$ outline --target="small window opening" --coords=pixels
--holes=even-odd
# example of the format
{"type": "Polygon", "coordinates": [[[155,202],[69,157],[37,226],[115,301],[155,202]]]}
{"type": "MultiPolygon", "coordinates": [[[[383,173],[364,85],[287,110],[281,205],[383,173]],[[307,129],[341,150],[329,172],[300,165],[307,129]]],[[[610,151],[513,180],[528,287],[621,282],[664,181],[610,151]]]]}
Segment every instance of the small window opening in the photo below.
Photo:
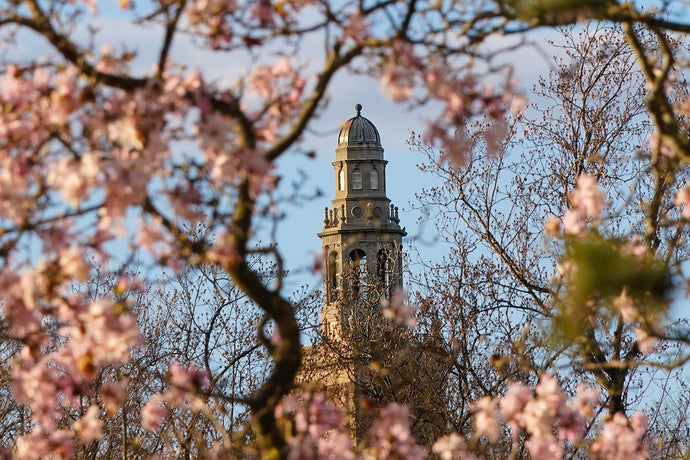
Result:
{"type": "Polygon", "coordinates": [[[362,175],[361,170],[357,169],[353,169],[355,170],[352,173],[352,189],[355,190],[361,190],[362,188],[362,175]]]}
{"type": "Polygon", "coordinates": [[[373,190],[378,190],[379,188],[379,177],[378,172],[375,168],[371,170],[370,175],[370,188],[373,190]]]}

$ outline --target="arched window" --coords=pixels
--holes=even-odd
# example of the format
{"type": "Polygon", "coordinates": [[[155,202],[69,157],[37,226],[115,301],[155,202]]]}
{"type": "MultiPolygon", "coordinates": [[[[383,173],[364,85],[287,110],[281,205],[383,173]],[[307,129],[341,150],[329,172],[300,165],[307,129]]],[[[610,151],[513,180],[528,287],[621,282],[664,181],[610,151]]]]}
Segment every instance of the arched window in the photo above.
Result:
{"type": "Polygon", "coordinates": [[[378,281],[380,285],[381,295],[385,298],[390,298],[392,294],[394,279],[393,281],[394,272],[393,274],[394,264],[389,250],[385,249],[381,249],[378,253],[377,262],[378,281]]]}
{"type": "Polygon", "coordinates": [[[338,284],[338,275],[340,271],[340,267],[337,253],[334,251],[330,253],[328,260],[327,272],[328,278],[328,293],[327,291],[328,302],[333,301],[338,298],[339,287],[338,284]]]}
{"type": "Polygon", "coordinates": [[[378,190],[379,188],[379,178],[378,171],[374,168],[373,167],[370,173],[370,188],[373,190],[378,190]]]}
{"type": "Polygon", "coordinates": [[[362,188],[362,174],[360,169],[357,168],[353,170],[352,175],[352,189],[355,190],[361,190],[362,188]]]}
{"type": "Polygon", "coordinates": [[[345,171],[342,165],[338,175],[338,190],[341,191],[345,190],[345,171]]]}
{"type": "Polygon", "coordinates": [[[367,290],[367,285],[366,283],[368,274],[366,254],[362,249],[355,249],[349,254],[352,280],[351,281],[353,297],[358,297],[365,298],[367,290]]]}

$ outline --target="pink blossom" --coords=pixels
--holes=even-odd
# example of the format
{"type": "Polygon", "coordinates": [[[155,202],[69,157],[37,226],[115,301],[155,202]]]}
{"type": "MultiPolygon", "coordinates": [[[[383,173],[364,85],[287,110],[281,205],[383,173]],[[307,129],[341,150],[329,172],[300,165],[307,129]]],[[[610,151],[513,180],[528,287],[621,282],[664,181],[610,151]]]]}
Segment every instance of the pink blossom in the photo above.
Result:
{"type": "Polygon", "coordinates": [[[649,143],[653,149],[657,149],[664,156],[673,159],[676,155],[675,153],[664,140],[664,136],[659,136],[658,132],[652,132],[649,136],[649,143]]]}
{"type": "Polygon", "coordinates": [[[16,444],[16,451],[13,457],[20,460],[42,460],[48,458],[72,458],[74,454],[73,440],[74,432],[66,430],[56,430],[48,432],[44,431],[41,427],[36,427],[31,432],[24,436],[18,438],[16,444]]]}
{"type": "Polygon", "coordinates": [[[437,439],[432,448],[432,452],[439,456],[440,460],[479,460],[479,458],[467,450],[464,439],[456,433],[450,433],[452,434],[437,439]]]}
{"type": "Polygon", "coordinates": [[[557,378],[548,374],[543,374],[540,379],[535,389],[536,394],[540,399],[545,401],[552,411],[556,411],[565,403],[566,399],[565,394],[561,388],[557,378]]]}
{"type": "Polygon", "coordinates": [[[576,208],[580,209],[584,212],[586,216],[595,218],[600,216],[604,207],[606,197],[599,187],[596,180],[593,177],[586,174],[581,174],[577,180],[577,184],[572,196],[572,205],[576,208]]]}
{"type": "Polygon", "coordinates": [[[358,9],[347,18],[341,25],[343,29],[342,35],[339,40],[342,44],[349,38],[353,39],[358,44],[363,44],[366,38],[370,33],[371,23],[365,19],[360,10],[358,9]]]}
{"type": "Polygon", "coordinates": [[[647,432],[649,420],[647,414],[643,411],[639,411],[634,413],[631,419],[630,423],[634,433],[640,438],[647,432]]]}
{"type": "Polygon", "coordinates": [[[163,395],[157,392],[144,406],[141,411],[142,421],[142,427],[147,430],[152,431],[156,431],[160,429],[164,419],[167,415],[168,411],[165,406],[165,399],[163,395]]]}
{"type": "Polygon", "coordinates": [[[568,209],[564,214],[563,219],[563,226],[566,233],[572,235],[577,236],[582,235],[586,227],[585,223],[584,218],[580,212],[572,209],[568,209]]]}
{"type": "MultiPolygon", "coordinates": [[[[353,448],[353,443],[351,434],[342,430],[334,430],[320,437],[317,441],[316,450],[319,454],[315,457],[319,459],[345,460],[354,460],[356,457],[353,448]]],[[[302,460],[306,457],[301,456],[299,457],[288,457],[291,458],[302,460]]]]}
{"type": "Polygon", "coordinates": [[[355,459],[351,434],[343,423],[344,419],[341,410],[328,401],[323,393],[308,394],[300,393],[294,393],[286,397],[276,408],[275,414],[277,418],[282,418],[289,414],[294,421],[294,430],[296,435],[289,440],[290,446],[288,458],[292,460],[313,458],[346,459],[355,459]]]}
{"type": "MultiPolygon", "coordinates": [[[[535,389],[536,397],[526,402],[521,413],[515,413],[514,418],[531,436],[532,441],[530,451],[534,457],[554,451],[555,442],[552,433],[558,417],[566,400],[565,395],[561,389],[556,378],[547,374],[543,374],[535,389]]],[[[520,394],[524,399],[526,395],[524,391],[520,394]]]]}
{"type": "Polygon", "coordinates": [[[486,145],[487,155],[492,156],[497,156],[503,153],[504,149],[504,144],[510,132],[510,129],[505,119],[501,116],[496,116],[491,125],[484,129],[483,134],[484,140],[486,145]]]}
{"type": "Polygon", "coordinates": [[[401,324],[411,328],[416,325],[416,317],[415,319],[416,308],[409,304],[406,292],[400,288],[396,288],[393,293],[390,299],[381,298],[381,304],[384,309],[383,312],[385,317],[398,324],[401,324]]]}
{"type": "Polygon", "coordinates": [[[51,78],[51,74],[44,68],[38,65],[34,70],[32,78],[32,83],[35,90],[41,91],[47,88],[51,78]]]}
{"type": "Polygon", "coordinates": [[[586,423],[582,415],[578,411],[571,408],[571,403],[568,406],[562,407],[559,413],[557,427],[559,441],[567,440],[573,444],[585,434],[586,427],[586,423]]]}
{"type": "Polygon", "coordinates": [[[169,367],[170,375],[170,381],[171,385],[181,390],[189,392],[208,391],[211,387],[210,377],[208,371],[199,368],[193,365],[185,368],[174,362],[172,362],[169,367]]]}
{"type": "Polygon", "coordinates": [[[459,168],[464,165],[470,153],[476,144],[476,139],[468,136],[466,131],[462,126],[458,129],[457,125],[454,125],[453,120],[447,120],[443,119],[430,123],[427,130],[424,135],[424,141],[433,144],[438,143],[441,147],[441,160],[448,163],[455,168],[459,168]]]}
{"type": "Polygon", "coordinates": [[[257,0],[253,6],[251,13],[252,19],[258,20],[261,26],[270,26],[275,25],[274,13],[275,12],[271,4],[270,0],[257,0]]]}
{"type": "Polygon", "coordinates": [[[102,402],[108,415],[113,415],[117,413],[119,407],[127,397],[127,387],[129,383],[129,378],[123,378],[122,380],[102,385],[99,391],[99,394],[102,402]]]}
{"type": "Polygon", "coordinates": [[[630,253],[637,257],[642,257],[646,254],[648,249],[640,235],[634,234],[631,239],[628,246],[630,253]]]}
{"type": "Polygon", "coordinates": [[[572,403],[572,408],[584,417],[593,417],[595,410],[601,403],[601,395],[599,390],[595,387],[580,383],[578,386],[575,398],[572,403]]]}
{"type": "Polygon", "coordinates": [[[63,275],[68,279],[86,283],[89,277],[90,265],[85,261],[83,249],[73,247],[59,252],[58,259],[59,265],[63,275]]]}
{"type": "Polygon", "coordinates": [[[560,459],[563,455],[563,448],[553,437],[550,433],[548,434],[539,434],[533,435],[525,441],[525,445],[530,453],[531,457],[536,460],[544,459],[545,460],[560,459]]]}
{"type": "Polygon", "coordinates": [[[308,421],[307,432],[310,436],[315,438],[323,435],[334,428],[339,426],[343,420],[343,415],[341,410],[328,401],[323,393],[314,393],[309,400],[308,409],[307,407],[308,421]]]}
{"type": "Polygon", "coordinates": [[[642,417],[638,418],[636,430],[629,426],[627,418],[621,412],[614,414],[612,419],[605,424],[603,430],[592,445],[591,450],[593,459],[612,459],[639,460],[646,459],[650,456],[648,450],[641,439],[643,432],[642,424],[646,421],[642,417]]]}
{"type": "Polygon", "coordinates": [[[382,69],[380,80],[385,95],[390,98],[399,103],[404,102],[412,98],[413,94],[413,88],[415,81],[415,71],[420,69],[422,65],[421,60],[415,53],[413,45],[402,41],[395,41],[392,46],[392,52],[385,62],[382,69]]]}
{"type": "Polygon", "coordinates": [[[226,19],[226,15],[230,14],[237,9],[237,4],[236,0],[194,0],[191,5],[187,10],[190,24],[196,32],[207,38],[213,49],[217,49],[221,44],[230,42],[233,36],[233,31],[226,19]]]}
{"type": "Polygon", "coordinates": [[[417,445],[410,429],[409,420],[409,410],[406,406],[394,403],[382,409],[368,432],[368,437],[370,445],[363,453],[364,459],[391,460],[401,458],[413,460],[426,458],[425,451],[417,445]]]}
{"type": "Polygon", "coordinates": [[[681,214],[684,219],[690,220],[690,186],[686,186],[686,187],[678,191],[675,198],[675,204],[678,206],[684,206],[681,214]]]}
{"type": "Polygon", "coordinates": [[[500,436],[502,432],[499,422],[500,418],[500,413],[494,401],[489,396],[484,396],[477,401],[473,408],[474,412],[474,423],[477,436],[486,436],[491,440],[497,440],[500,436]]]}
{"type": "Polygon", "coordinates": [[[79,437],[79,442],[85,445],[89,444],[100,439],[103,435],[102,429],[103,423],[100,419],[100,409],[95,405],[91,405],[82,418],[74,422],[73,428],[79,437]]]}
{"type": "Polygon", "coordinates": [[[513,94],[510,104],[509,109],[513,115],[517,115],[523,113],[525,109],[527,104],[527,100],[523,95],[517,94],[513,94]]]}
{"type": "Polygon", "coordinates": [[[90,377],[98,366],[119,362],[129,362],[131,347],[142,343],[142,338],[133,317],[127,313],[116,310],[112,303],[104,299],[98,299],[94,302],[82,306],[71,322],[61,328],[61,334],[71,339],[56,354],[74,373],[83,377],[90,377]]]}
{"type": "Polygon", "coordinates": [[[637,336],[637,344],[640,351],[641,352],[646,355],[647,354],[653,353],[656,349],[658,341],[654,336],[650,335],[646,329],[642,328],[635,328],[634,330],[637,336]]]}
{"type": "Polygon", "coordinates": [[[30,85],[22,77],[18,67],[16,64],[10,64],[6,68],[1,89],[1,94],[3,99],[8,100],[16,99],[23,96],[28,92],[30,92],[30,85]]]}
{"type": "Polygon", "coordinates": [[[576,186],[571,197],[571,208],[564,213],[563,220],[564,228],[566,233],[575,236],[580,236],[585,232],[587,218],[599,218],[605,206],[605,195],[600,189],[595,179],[587,174],[583,174],[578,177],[576,186]]]}
{"type": "Polygon", "coordinates": [[[499,406],[502,412],[508,419],[523,411],[525,405],[533,396],[533,391],[525,385],[520,383],[512,383],[510,386],[506,394],[499,402],[499,406]]]}
{"type": "Polygon", "coordinates": [[[619,311],[621,315],[623,320],[627,322],[634,322],[639,318],[639,314],[637,309],[634,304],[633,300],[627,293],[627,288],[624,288],[620,295],[614,299],[613,304],[615,308],[619,311]]]}

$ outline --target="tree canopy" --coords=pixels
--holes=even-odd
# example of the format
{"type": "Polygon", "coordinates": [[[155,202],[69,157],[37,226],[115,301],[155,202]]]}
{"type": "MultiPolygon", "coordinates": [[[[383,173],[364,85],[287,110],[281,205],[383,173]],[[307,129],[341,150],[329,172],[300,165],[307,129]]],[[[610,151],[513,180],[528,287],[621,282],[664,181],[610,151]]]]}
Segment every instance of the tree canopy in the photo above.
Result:
{"type": "Polygon", "coordinates": [[[285,267],[277,245],[255,241],[282,172],[276,161],[297,151],[311,123],[325,109],[335,75],[352,71],[379,80],[388,97],[410,109],[424,107],[433,115],[415,145],[430,152],[433,171],[446,181],[424,199],[452,210],[471,232],[459,233],[447,266],[476,271],[468,278],[430,280],[440,298],[418,299],[431,313],[442,311],[450,287],[460,312],[440,335],[430,315],[428,327],[447,341],[457,379],[474,372],[472,385],[457,381],[457,394],[471,404],[455,408],[474,422],[472,433],[459,424],[431,447],[440,458],[508,452],[546,458],[583,445],[592,456],[647,455],[645,416],[625,414],[624,388],[637,367],[676,368],[689,359],[686,352],[654,359],[653,347],[686,343],[685,331],[665,321],[673,297],[687,288],[685,235],[690,214],[690,191],[685,179],[689,154],[686,35],[690,30],[682,2],[663,2],[650,9],[632,2],[577,0],[444,1],[212,0],[121,1],[3,0],[0,4],[2,85],[0,92],[0,282],[4,394],[10,419],[0,440],[9,454],[20,458],[97,457],[109,450],[102,441],[119,413],[124,458],[150,440],[147,454],[284,458],[331,453],[347,458],[420,458],[426,455],[409,431],[407,407],[394,403],[382,410],[364,442],[354,447],[343,431],[339,414],[321,397],[292,394],[302,361],[300,310],[314,300],[295,301],[284,292],[285,267]],[[537,83],[536,92],[556,102],[538,115],[519,111],[525,96],[517,91],[512,68],[494,57],[521,44],[531,29],[573,25],[602,28],[581,45],[572,42],[558,72],[537,83]],[[168,274],[179,281],[179,290],[160,292],[160,305],[178,305],[167,332],[144,320],[151,298],[142,271],[104,270],[140,248],[147,273],[168,274]],[[506,308],[521,311],[500,324],[509,339],[490,367],[470,369],[464,360],[484,338],[474,327],[491,327],[501,320],[483,313],[506,308]],[[110,16],[151,30],[151,40],[132,49],[117,41],[98,47],[110,16]],[[148,356],[137,351],[169,333],[196,342],[178,343],[145,368],[158,387],[138,388],[132,373],[148,356]],[[589,372],[607,394],[601,400],[586,387],[567,395],[554,376],[536,371],[558,370],[564,362],[569,370],[589,372]],[[223,63],[233,78],[215,79],[201,72],[193,54],[188,62],[176,62],[174,50],[184,40],[223,63]],[[183,274],[188,270],[206,278],[210,291],[198,299],[216,298],[204,320],[183,311],[197,288],[183,274]],[[228,361],[266,369],[266,375],[246,386],[213,377],[228,361]],[[525,160],[508,162],[506,152],[517,126],[528,131],[525,160]],[[249,409],[251,426],[241,429],[226,423],[236,403],[249,409]],[[20,57],[11,51],[28,37],[39,37],[43,51],[20,57]],[[522,363],[502,359],[511,352],[529,356],[542,363],[523,375],[522,363]],[[490,38],[510,35],[521,38],[499,50],[482,46],[490,38]],[[246,320],[248,326],[216,336],[211,325],[246,320]],[[127,414],[134,410],[143,431],[129,439],[127,414]],[[539,333],[523,330],[524,340],[516,341],[517,318],[531,322],[539,333]],[[537,251],[545,229],[552,236],[545,251],[537,251]],[[597,410],[605,402],[611,419],[603,422],[597,410]],[[133,404],[126,394],[137,391],[145,399],[133,404]],[[472,244],[482,244],[489,252],[472,254],[472,244]],[[222,348],[237,339],[233,357],[222,348]],[[108,280],[98,284],[98,268],[108,280]]]}

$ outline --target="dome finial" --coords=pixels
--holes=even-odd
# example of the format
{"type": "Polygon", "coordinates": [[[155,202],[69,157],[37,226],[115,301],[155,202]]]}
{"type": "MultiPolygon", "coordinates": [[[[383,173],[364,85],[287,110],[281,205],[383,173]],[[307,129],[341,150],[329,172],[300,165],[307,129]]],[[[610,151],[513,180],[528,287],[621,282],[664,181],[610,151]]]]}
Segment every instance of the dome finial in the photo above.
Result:
{"type": "Polygon", "coordinates": [[[355,108],[357,112],[357,116],[359,116],[361,115],[362,105],[358,103],[359,104],[356,104],[355,108]]]}

